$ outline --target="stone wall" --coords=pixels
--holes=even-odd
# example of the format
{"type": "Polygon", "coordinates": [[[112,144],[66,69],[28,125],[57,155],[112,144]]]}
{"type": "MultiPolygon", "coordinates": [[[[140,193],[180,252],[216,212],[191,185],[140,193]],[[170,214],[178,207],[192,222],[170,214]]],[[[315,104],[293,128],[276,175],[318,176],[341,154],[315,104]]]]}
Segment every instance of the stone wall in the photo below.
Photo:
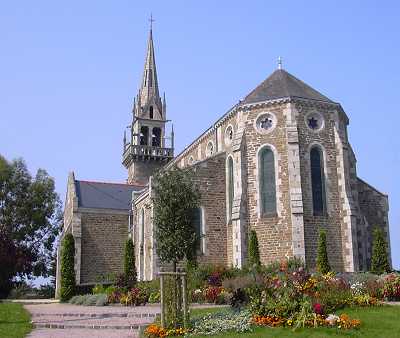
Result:
{"type": "Polygon", "coordinates": [[[369,269],[371,265],[371,261],[373,237],[372,235],[375,227],[382,227],[388,246],[389,259],[391,263],[390,237],[389,233],[388,214],[389,209],[388,206],[388,196],[380,192],[362,180],[358,178],[358,199],[363,219],[364,229],[361,229],[357,232],[359,245],[366,253],[366,267],[369,269]]]}
{"type": "Polygon", "coordinates": [[[81,242],[81,277],[80,284],[91,283],[95,283],[102,280],[103,276],[109,274],[119,274],[123,272],[123,250],[125,242],[128,237],[128,213],[98,210],[94,210],[91,212],[81,214],[81,229],[82,233],[81,242]]]}
{"type": "Polygon", "coordinates": [[[308,267],[315,268],[319,233],[319,229],[325,229],[327,233],[327,248],[329,261],[333,269],[337,271],[342,271],[344,267],[343,260],[342,238],[344,232],[342,218],[342,214],[341,197],[338,184],[338,174],[337,169],[340,165],[338,162],[337,150],[335,140],[335,124],[337,113],[332,107],[321,105],[316,107],[309,104],[297,104],[297,121],[299,138],[301,175],[304,215],[304,230],[306,263],[308,267]],[[313,207],[311,181],[310,158],[310,150],[313,145],[318,145],[322,150],[323,156],[326,196],[326,210],[325,214],[318,216],[314,215],[313,207]],[[306,119],[307,113],[317,111],[323,116],[325,122],[323,127],[320,131],[315,132],[306,126],[306,119]]]}

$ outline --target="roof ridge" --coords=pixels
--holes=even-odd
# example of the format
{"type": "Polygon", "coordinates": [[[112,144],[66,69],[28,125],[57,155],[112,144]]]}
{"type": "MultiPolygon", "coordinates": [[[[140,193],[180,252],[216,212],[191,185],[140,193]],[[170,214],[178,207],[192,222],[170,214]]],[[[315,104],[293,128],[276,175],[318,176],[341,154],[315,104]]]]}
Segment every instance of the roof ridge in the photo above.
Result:
{"type": "Polygon", "coordinates": [[[144,187],[147,185],[143,184],[136,183],[134,184],[129,183],[111,182],[99,181],[81,180],[75,180],[75,181],[88,183],[103,184],[115,185],[132,186],[137,186],[144,187]]]}

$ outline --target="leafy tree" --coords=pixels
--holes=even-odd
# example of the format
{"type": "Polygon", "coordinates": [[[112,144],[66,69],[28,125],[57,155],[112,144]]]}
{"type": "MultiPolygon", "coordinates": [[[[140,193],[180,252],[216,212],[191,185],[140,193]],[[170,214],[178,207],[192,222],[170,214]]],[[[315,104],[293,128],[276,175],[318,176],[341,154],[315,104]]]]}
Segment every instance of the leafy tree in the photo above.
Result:
{"type": "Polygon", "coordinates": [[[326,233],[324,230],[320,230],[319,235],[318,247],[317,258],[317,269],[320,273],[325,274],[332,270],[331,269],[328,259],[326,243],[326,233]]]}
{"type": "Polygon", "coordinates": [[[388,258],[387,245],[382,229],[378,227],[376,227],[373,232],[372,258],[371,259],[371,270],[373,273],[380,274],[391,271],[391,270],[388,258]]]}
{"type": "Polygon", "coordinates": [[[132,239],[128,238],[125,244],[124,261],[124,273],[126,281],[127,281],[128,287],[132,287],[136,284],[137,278],[137,274],[136,270],[135,261],[134,247],[132,239]]]}
{"type": "Polygon", "coordinates": [[[257,267],[261,266],[260,258],[259,247],[257,236],[257,234],[255,230],[251,230],[250,233],[249,243],[248,252],[248,263],[250,267],[256,266],[257,267]]]}
{"type": "Polygon", "coordinates": [[[157,254],[162,262],[172,262],[174,267],[174,271],[176,271],[176,264],[185,258],[190,260],[195,257],[197,245],[200,239],[196,232],[195,226],[193,221],[194,215],[194,210],[199,207],[200,194],[195,184],[193,184],[193,176],[191,172],[174,167],[167,171],[160,172],[155,175],[153,183],[154,195],[153,199],[156,246],[157,254]]]}
{"type": "Polygon", "coordinates": [[[68,301],[71,297],[75,295],[76,287],[76,283],[74,267],[75,244],[73,235],[69,233],[64,238],[62,243],[61,254],[61,265],[60,270],[61,274],[60,279],[60,301],[68,301]]]}
{"type": "Polygon", "coordinates": [[[26,278],[32,278],[36,276],[48,277],[51,259],[54,252],[54,244],[60,229],[62,216],[61,209],[61,202],[55,190],[54,180],[43,169],[39,169],[34,178],[30,174],[23,160],[19,159],[10,162],[0,155],[0,234],[1,238],[0,245],[0,264],[3,275],[3,282],[9,285],[15,277],[26,278]],[[12,269],[3,269],[3,267],[12,266],[12,269]]]}

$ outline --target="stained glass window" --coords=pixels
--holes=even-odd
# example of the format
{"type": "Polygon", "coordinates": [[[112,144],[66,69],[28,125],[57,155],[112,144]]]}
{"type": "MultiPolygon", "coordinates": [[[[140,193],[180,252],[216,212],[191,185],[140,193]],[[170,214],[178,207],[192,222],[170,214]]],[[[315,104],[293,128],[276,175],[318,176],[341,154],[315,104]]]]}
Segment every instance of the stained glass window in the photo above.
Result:
{"type": "Polygon", "coordinates": [[[323,160],[321,150],[317,147],[313,147],[310,153],[311,171],[313,210],[314,215],[322,215],[325,210],[325,186],[323,168],[323,160]]]}
{"type": "Polygon", "coordinates": [[[275,161],[273,152],[268,148],[264,148],[260,153],[259,158],[259,163],[260,177],[259,181],[260,187],[261,215],[276,214],[276,194],[275,171],[275,161]]]}

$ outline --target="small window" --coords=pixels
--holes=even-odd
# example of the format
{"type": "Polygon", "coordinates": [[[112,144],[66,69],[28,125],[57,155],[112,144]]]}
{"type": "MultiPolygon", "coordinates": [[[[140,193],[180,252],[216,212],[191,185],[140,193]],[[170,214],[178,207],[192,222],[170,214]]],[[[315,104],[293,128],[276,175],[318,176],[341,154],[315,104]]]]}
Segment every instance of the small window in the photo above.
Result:
{"type": "Polygon", "coordinates": [[[149,116],[151,120],[152,118],[153,120],[154,116],[153,106],[150,106],[149,111],[149,116]]]}
{"type": "Polygon", "coordinates": [[[189,159],[189,165],[192,165],[194,163],[194,159],[192,155],[189,159]]]}
{"type": "Polygon", "coordinates": [[[140,245],[142,246],[144,244],[144,240],[145,224],[145,218],[144,209],[141,209],[141,213],[140,222],[141,226],[140,227],[140,245]]]}
{"type": "Polygon", "coordinates": [[[225,131],[225,142],[227,145],[231,144],[231,143],[233,139],[233,130],[232,126],[228,126],[225,131]]]}
{"type": "Polygon", "coordinates": [[[153,85],[153,74],[152,69],[149,69],[149,87],[152,87],[153,85]]]}

